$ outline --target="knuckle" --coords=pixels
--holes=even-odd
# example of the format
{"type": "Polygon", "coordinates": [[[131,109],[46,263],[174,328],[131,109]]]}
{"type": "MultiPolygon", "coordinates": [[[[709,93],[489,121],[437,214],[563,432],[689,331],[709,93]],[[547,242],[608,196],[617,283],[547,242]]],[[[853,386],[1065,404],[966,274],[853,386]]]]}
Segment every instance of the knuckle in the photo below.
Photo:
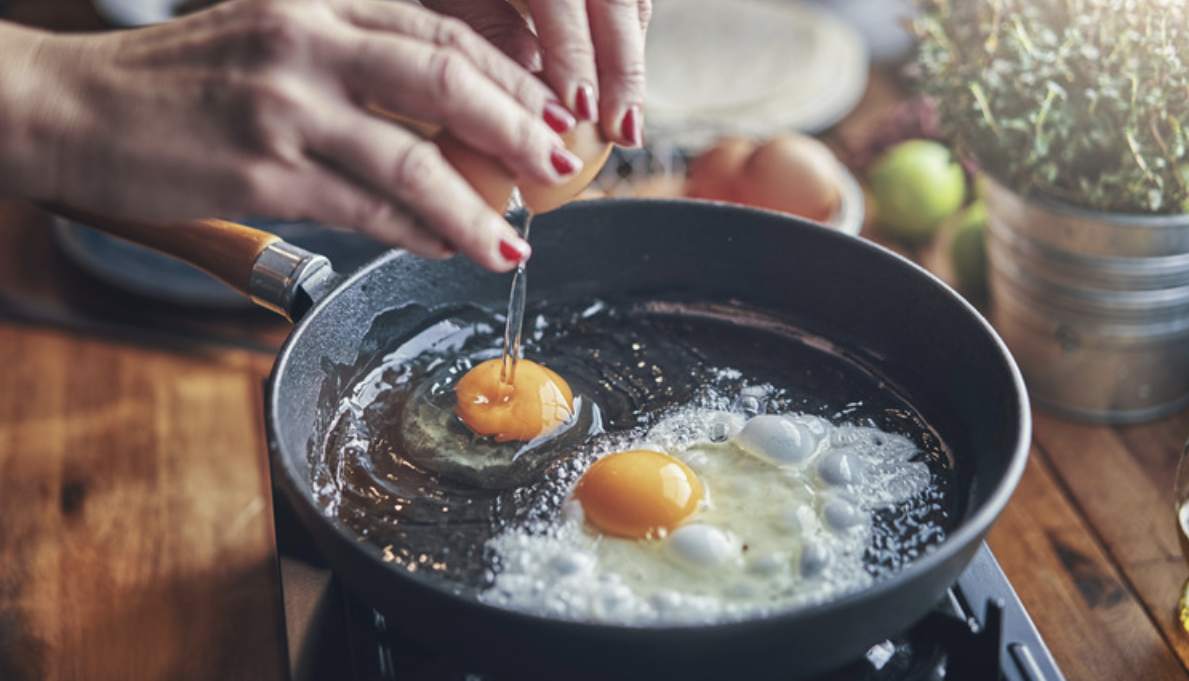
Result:
{"type": "Polygon", "coordinates": [[[587,62],[593,62],[595,58],[595,51],[593,43],[589,40],[572,40],[564,46],[564,52],[569,59],[587,62]]]}
{"type": "Polygon", "coordinates": [[[430,142],[417,142],[407,148],[396,157],[393,172],[393,180],[403,191],[404,195],[421,196],[431,191],[434,179],[441,171],[445,161],[437,147],[430,142]]]}
{"type": "Polygon", "coordinates": [[[531,109],[538,109],[544,105],[545,96],[543,92],[541,82],[535,78],[527,76],[524,78],[518,79],[510,85],[509,93],[513,99],[526,105],[531,109]]]}
{"type": "Polygon", "coordinates": [[[243,145],[268,157],[279,160],[291,160],[299,150],[289,133],[290,128],[285,122],[290,120],[293,111],[300,111],[303,101],[302,88],[289,77],[255,78],[247,86],[240,100],[234,129],[238,131],[243,145]]]}
{"type": "Polygon", "coordinates": [[[301,14],[292,10],[285,2],[259,2],[254,5],[252,10],[247,15],[242,29],[246,50],[258,63],[267,64],[286,61],[305,50],[313,36],[301,14]]]}
{"type": "Polygon", "coordinates": [[[640,20],[641,29],[646,31],[651,21],[653,14],[653,5],[651,0],[637,0],[638,4],[639,22],[640,20]]]}
{"type": "Polygon", "coordinates": [[[450,106],[461,98],[466,96],[471,87],[473,76],[473,68],[463,54],[451,48],[440,48],[435,51],[429,62],[431,96],[445,103],[450,106]]]}
{"type": "Polygon", "coordinates": [[[645,87],[645,82],[646,74],[644,64],[634,62],[627,65],[616,75],[626,89],[642,97],[645,87]]]}
{"type": "Polygon", "coordinates": [[[471,28],[463,21],[454,17],[442,16],[438,20],[433,32],[433,42],[438,46],[461,50],[465,49],[469,45],[472,34],[471,28]]]}
{"type": "Polygon", "coordinates": [[[450,17],[438,25],[435,40],[438,45],[455,48],[468,53],[482,48],[483,38],[495,44],[503,44],[501,40],[518,29],[518,24],[510,20],[508,16],[501,12],[482,12],[470,17],[465,21],[450,17]]]}
{"type": "MultiPolygon", "coordinates": [[[[520,116],[512,129],[512,141],[514,145],[513,149],[527,151],[552,148],[551,136],[543,133],[540,124],[528,116],[520,116]]],[[[547,151],[541,154],[542,158],[546,157],[547,151]]]]}

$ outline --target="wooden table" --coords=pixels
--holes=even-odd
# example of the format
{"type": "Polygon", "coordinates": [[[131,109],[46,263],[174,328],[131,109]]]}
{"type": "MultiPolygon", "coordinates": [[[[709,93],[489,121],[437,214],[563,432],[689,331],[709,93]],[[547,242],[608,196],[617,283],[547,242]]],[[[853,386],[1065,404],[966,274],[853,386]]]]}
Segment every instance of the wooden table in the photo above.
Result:
{"type": "MultiPolygon", "coordinates": [[[[15,681],[80,679],[133,681],[283,678],[286,668],[261,409],[262,385],[287,326],[260,311],[201,316],[118,292],[79,270],[56,249],[46,216],[25,204],[0,202],[0,680],[15,681]]],[[[1153,423],[1119,428],[1080,424],[1036,413],[1033,450],[1024,480],[990,536],[991,546],[1066,676],[1071,679],[1185,679],[1189,640],[1174,619],[1174,601],[1189,571],[1181,557],[1173,515],[1172,482],[1179,453],[1189,434],[1188,410],[1153,423]]],[[[80,3],[11,2],[12,11],[27,21],[62,27],[88,27],[96,20],[80,3]]],[[[843,125],[862,125],[869,103],[843,125]]]]}
{"type": "MultiPolygon", "coordinates": [[[[138,681],[192,679],[281,679],[285,668],[261,408],[262,384],[286,325],[255,314],[194,319],[106,288],[70,263],[56,250],[46,217],[28,205],[0,204],[0,680],[74,679],[138,681]]],[[[1180,557],[1172,509],[1172,476],[1189,424],[1188,411],[1154,423],[1123,428],[1082,425],[1036,413],[1033,454],[1021,486],[990,536],[991,547],[1069,679],[1185,679],[1189,640],[1174,621],[1172,604],[1189,571],[1180,557]]]]}

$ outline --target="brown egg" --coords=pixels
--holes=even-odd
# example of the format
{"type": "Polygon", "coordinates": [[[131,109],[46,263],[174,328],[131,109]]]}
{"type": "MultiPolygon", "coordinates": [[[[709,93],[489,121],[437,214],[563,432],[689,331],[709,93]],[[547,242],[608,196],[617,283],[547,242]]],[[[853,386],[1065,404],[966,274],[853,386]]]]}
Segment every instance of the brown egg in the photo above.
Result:
{"type": "Polygon", "coordinates": [[[477,151],[461,141],[448,131],[443,131],[434,137],[433,141],[439,148],[445,158],[476,191],[492,209],[502,213],[507,209],[508,201],[515,185],[515,178],[502,164],[492,157],[477,151]]]}
{"type": "Polygon", "coordinates": [[[697,156],[690,165],[684,192],[685,196],[691,198],[732,202],[739,202],[739,185],[744,165],[756,148],[756,144],[751,140],[733,137],[720,140],[697,156]]]}
{"type": "Polygon", "coordinates": [[[535,214],[545,213],[567,203],[585,189],[598,174],[610,156],[612,145],[604,139],[596,124],[584,121],[577,124],[575,128],[561,136],[567,148],[583,161],[583,168],[570,178],[559,184],[553,185],[524,182],[520,183],[520,192],[526,206],[535,214]]]}
{"type": "Polygon", "coordinates": [[[745,162],[741,173],[738,193],[740,202],[759,207],[789,213],[820,222],[827,221],[840,206],[842,179],[841,169],[837,158],[824,143],[812,137],[796,133],[785,133],[770,139],[760,145],[745,162]]]}
{"type": "MultiPolygon", "coordinates": [[[[586,188],[599,172],[610,154],[612,145],[603,138],[596,125],[588,122],[581,122],[571,131],[561,136],[567,148],[583,161],[583,168],[569,179],[554,185],[526,182],[520,184],[521,195],[527,207],[537,214],[550,211],[568,202],[586,188]]],[[[512,174],[498,161],[467,146],[449,132],[442,132],[433,139],[446,158],[494,210],[504,212],[516,181],[512,174]]]]}

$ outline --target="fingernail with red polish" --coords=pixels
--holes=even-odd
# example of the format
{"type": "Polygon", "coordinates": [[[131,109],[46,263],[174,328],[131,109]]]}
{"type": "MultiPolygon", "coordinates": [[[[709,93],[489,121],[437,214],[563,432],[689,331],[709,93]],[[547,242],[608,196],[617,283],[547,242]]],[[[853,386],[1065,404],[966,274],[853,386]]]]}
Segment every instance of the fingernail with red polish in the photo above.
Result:
{"type": "Polygon", "coordinates": [[[595,101],[594,87],[586,83],[579,85],[575,94],[575,113],[581,119],[592,122],[597,122],[598,118],[598,110],[595,101]]]}
{"type": "Polygon", "coordinates": [[[570,131],[576,124],[576,118],[558,102],[554,101],[547,101],[544,107],[543,114],[543,119],[550,128],[555,132],[560,134],[570,131]]]}
{"type": "Polygon", "coordinates": [[[559,175],[566,176],[570,175],[578,171],[582,166],[582,161],[572,153],[561,147],[556,147],[551,150],[550,159],[551,163],[554,169],[559,175]]]}
{"type": "Polygon", "coordinates": [[[531,253],[531,248],[529,244],[522,239],[515,237],[504,237],[500,242],[499,249],[500,254],[504,259],[513,263],[519,263],[528,259],[531,253]]]}
{"type": "Polygon", "coordinates": [[[634,105],[628,108],[624,115],[620,125],[620,134],[623,139],[635,147],[642,147],[642,114],[639,106],[634,105]]]}

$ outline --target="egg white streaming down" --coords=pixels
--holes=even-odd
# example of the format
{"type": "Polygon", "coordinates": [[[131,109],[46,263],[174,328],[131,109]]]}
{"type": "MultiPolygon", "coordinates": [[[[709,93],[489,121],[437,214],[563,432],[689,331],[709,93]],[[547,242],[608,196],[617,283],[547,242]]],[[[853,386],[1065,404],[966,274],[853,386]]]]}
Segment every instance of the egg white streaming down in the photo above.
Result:
{"type": "Polygon", "coordinates": [[[667,452],[695,470],[705,489],[705,501],[688,521],[663,537],[636,541],[602,535],[583,519],[581,504],[571,501],[556,523],[509,529],[488,542],[487,548],[497,557],[498,572],[482,600],[509,608],[571,619],[637,624],[705,623],[755,616],[824,601],[869,585],[875,578],[863,559],[873,537],[876,512],[926,493],[932,483],[927,465],[913,460],[919,451],[908,438],[873,428],[833,424],[824,418],[801,414],[765,414],[749,418],[733,410],[684,408],[659,422],[646,433],[617,444],[620,449],[647,447],[667,452]]]}

